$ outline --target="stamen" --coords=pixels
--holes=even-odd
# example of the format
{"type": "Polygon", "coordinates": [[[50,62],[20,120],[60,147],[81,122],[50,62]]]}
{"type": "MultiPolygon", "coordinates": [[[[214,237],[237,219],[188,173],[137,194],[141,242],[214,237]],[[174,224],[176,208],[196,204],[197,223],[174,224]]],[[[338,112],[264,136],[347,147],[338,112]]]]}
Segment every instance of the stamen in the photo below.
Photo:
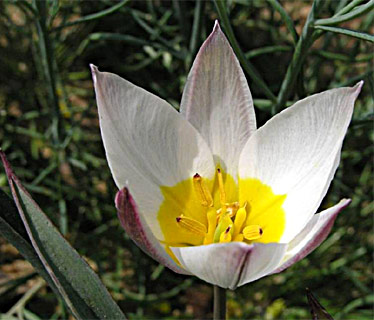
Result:
{"type": "Polygon", "coordinates": [[[226,196],[224,188],[223,178],[222,173],[220,169],[221,168],[217,168],[217,174],[219,187],[220,197],[220,201],[222,208],[222,212],[225,213],[226,211],[226,196]]]}
{"type": "Polygon", "coordinates": [[[210,208],[207,213],[208,227],[208,231],[204,239],[204,245],[213,243],[215,230],[216,229],[217,221],[217,216],[216,212],[214,208],[210,208]]]}
{"type": "Polygon", "coordinates": [[[244,206],[238,210],[235,217],[234,226],[234,231],[233,235],[234,239],[241,231],[243,225],[246,219],[247,214],[244,206]]]}
{"type": "Polygon", "coordinates": [[[229,225],[224,232],[221,233],[219,241],[221,243],[225,243],[230,242],[232,238],[231,233],[232,225],[229,225]]]}
{"type": "Polygon", "coordinates": [[[209,207],[213,206],[213,199],[211,194],[200,175],[196,173],[193,178],[193,180],[195,191],[197,195],[201,202],[201,205],[205,207],[209,207]]]}
{"type": "Polygon", "coordinates": [[[190,232],[200,236],[205,236],[207,232],[206,227],[205,225],[198,221],[194,219],[182,215],[176,218],[177,225],[190,232]]]}
{"type": "Polygon", "coordinates": [[[243,235],[246,240],[255,240],[261,238],[263,232],[262,228],[258,225],[252,225],[245,227],[243,230],[243,235]]]}

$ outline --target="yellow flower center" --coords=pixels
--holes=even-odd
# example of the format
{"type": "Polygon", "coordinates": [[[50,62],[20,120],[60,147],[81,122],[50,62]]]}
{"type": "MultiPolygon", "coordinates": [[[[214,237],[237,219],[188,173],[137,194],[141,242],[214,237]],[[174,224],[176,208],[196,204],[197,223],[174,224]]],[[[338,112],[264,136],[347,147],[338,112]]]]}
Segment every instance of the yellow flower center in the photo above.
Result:
{"type": "Polygon", "coordinates": [[[162,186],[161,191],[164,197],[158,213],[158,220],[165,239],[161,241],[166,245],[168,251],[172,256],[169,246],[193,246],[236,241],[249,243],[256,242],[266,243],[279,241],[285,228],[285,215],[282,205],[287,195],[275,195],[270,187],[264,184],[258,179],[239,179],[238,183],[228,174],[217,168],[215,180],[205,179],[198,174],[171,187],[162,186]]]}

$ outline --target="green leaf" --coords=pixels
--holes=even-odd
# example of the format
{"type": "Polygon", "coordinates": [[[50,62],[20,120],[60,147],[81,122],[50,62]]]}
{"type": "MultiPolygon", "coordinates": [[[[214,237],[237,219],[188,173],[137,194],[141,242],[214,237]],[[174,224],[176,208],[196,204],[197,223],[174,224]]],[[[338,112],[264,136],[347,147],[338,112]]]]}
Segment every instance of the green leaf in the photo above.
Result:
{"type": "Polygon", "coordinates": [[[306,290],[307,295],[308,303],[311,309],[312,319],[315,320],[320,320],[324,319],[329,320],[334,320],[332,317],[326,310],[319,302],[308,288],[306,290]]]}
{"type": "Polygon", "coordinates": [[[48,283],[55,292],[58,293],[58,291],[49,275],[43,265],[33,247],[21,219],[18,214],[17,208],[14,202],[4,191],[0,189],[0,234],[10,243],[32,264],[35,269],[48,283]]]}
{"type": "Polygon", "coordinates": [[[296,44],[299,38],[292,19],[291,18],[282,6],[277,0],[268,0],[268,1],[273,8],[274,10],[278,11],[292,36],[294,43],[296,44]]]}
{"type": "MultiPolygon", "coordinates": [[[[22,241],[23,246],[28,245],[30,250],[30,242],[33,248],[44,268],[73,314],[78,319],[126,319],[124,315],[114,301],[96,274],[56,229],[48,218],[34,201],[14,174],[4,154],[1,150],[0,154],[6,172],[13,197],[20,217],[25,228],[23,231],[18,221],[8,217],[6,221],[10,221],[11,225],[6,226],[2,222],[0,225],[5,231],[5,236],[9,238],[13,237],[14,243],[19,245],[22,241]],[[24,238],[26,237],[25,230],[30,241],[29,243],[24,238]]],[[[12,215],[17,216],[13,206],[13,211],[12,215]]],[[[12,208],[8,202],[7,207],[12,208]]],[[[2,211],[1,218],[4,215],[2,211]]]]}
{"type": "Polygon", "coordinates": [[[67,23],[63,25],[57,27],[52,30],[53,31],[62,30],[60,29],[78,24],[88,22],[86,21],[91,21],[102,18],[118,10],[122,7],[129,2],[129,0],[125,0],[105,10],[92,14],[83,17],[67,23]]]}
{"type": "Polygon", "coordinates": [[[345,6],[340,10],[338,11],[336,15],[334,15],[334,17],[337,16],[342,15],[346,13],[351,11],[354,7],[358,6],[360,3],[364,1],[365,0],[352,0],[352,1],[348,3],[349,4],[345,6]]]}
{"type": "Polygon", "coordinates": [[[292,47],[288,46],[278,45],[276,45],[272,46],[267,46],[254,49],[251,50],[244,54],[247,59],[250,59],[256,57],[260,55],[265,54],[280,52],[288,52],[292,50],[292,47]]]}
{"type": "Polygon", "coordinates": [[[315,29],[318,29],[346,35],[353,37],[371,42],[374,42],[374,36],[366,33],[361,32],[343,28],[336,27],[320,26],[314,26],[315,29]]]}
{"type": "Polygon", "coordinates": [[[370,0],[369,2],[363,5],[361,5],[357,7],[351,11],[342,15],[339,15],[331,18],[321,19],[317,20],[314,24],[320,26],[335,25],[343,22],[352,20],[357,17],[365,13],[374,8],[374,0],[370,0]]]}

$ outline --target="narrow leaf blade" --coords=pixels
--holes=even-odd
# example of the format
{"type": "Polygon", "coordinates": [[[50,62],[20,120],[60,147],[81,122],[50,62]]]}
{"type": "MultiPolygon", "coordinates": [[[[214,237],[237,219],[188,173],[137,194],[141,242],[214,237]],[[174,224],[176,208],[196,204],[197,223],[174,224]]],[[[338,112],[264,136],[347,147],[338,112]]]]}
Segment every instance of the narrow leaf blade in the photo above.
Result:
{"type": "Polygon", "coordinates": [[[319,302],[309,289],[307,287],[306,291],[307,295],[308,303],[311,309],[312,319],[315,320],[324,320],[322,319],[329,320],[334,320],[332,317],[326,310],[319,302]]]}
{"type": "Polygon", "coordinates": [[[35,269],[47,282],[57,295],[59,292],[55,286],[54,283],[44,267],[33,247],[22,222],[18,214],[17,209],[14,203],[4,191],[0,189],[0,234],[20,252],[32,265],[35,269]]]}
{"type": "Polygon", "coordinates": [[[14,174],[4,154],[1,150],[0,155],[5,168],[12,194],[20,216],[33,247],[44,267],[50,276],[61,295],[77,319],[126,319],[116,303],[115,303],[97,275],[63,237],[48,218],[34,201],[14,174]]]}
{"type": "Polygon", "coordinates": [[[343,28],[336,27],[320,26],[316,26],[313,28],[332,32],[342,34],[353,37],[371,42],[374,42],[374,36],[366,33],[361,32],[343,28]]]}

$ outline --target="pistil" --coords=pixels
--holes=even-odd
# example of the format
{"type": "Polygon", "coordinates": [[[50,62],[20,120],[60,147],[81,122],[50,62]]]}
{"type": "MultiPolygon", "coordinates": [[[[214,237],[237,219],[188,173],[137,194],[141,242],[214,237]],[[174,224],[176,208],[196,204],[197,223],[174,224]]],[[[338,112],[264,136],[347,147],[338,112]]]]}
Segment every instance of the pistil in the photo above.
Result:
{"type": "Polygon", "coordinates": [[[215,230],[216,230],[217,222],[217,214],[214,208],[210,208],[208,211],[207,215],[208,225],[208,231],[204,239],[204,244],[209,244],[213,243],[215,230]]]}
{"type": "Polygon", "coordinates": [[[232,225],[229,225],[224,232],[221,233],[219,241],[221,243],[226,243],[231,241],[232,237],[231,233],[232,229],[232,225]]]}
{"type": "Polygon", "coordinates": [[[193,178],[193,184],[196,195],[202,206],[207,208],[207,226],[199,221],[192,218],[188,217],[183,214],[176,218],[178,226],[187,231],[203,238],[203,244],[206,245],[214,243],[225,243],[233,241],[252,241],[261,238],[263,231],[259,225],[245,225],[247,218],[246,202],[241,208],[239,202],[227,203],[223,179],[223,175],[220,168],[217,168],[217,177],[220,201],[220,209],[214,207],[213,197],[209,189],[200,175],[196,173],[193,178]]]}

